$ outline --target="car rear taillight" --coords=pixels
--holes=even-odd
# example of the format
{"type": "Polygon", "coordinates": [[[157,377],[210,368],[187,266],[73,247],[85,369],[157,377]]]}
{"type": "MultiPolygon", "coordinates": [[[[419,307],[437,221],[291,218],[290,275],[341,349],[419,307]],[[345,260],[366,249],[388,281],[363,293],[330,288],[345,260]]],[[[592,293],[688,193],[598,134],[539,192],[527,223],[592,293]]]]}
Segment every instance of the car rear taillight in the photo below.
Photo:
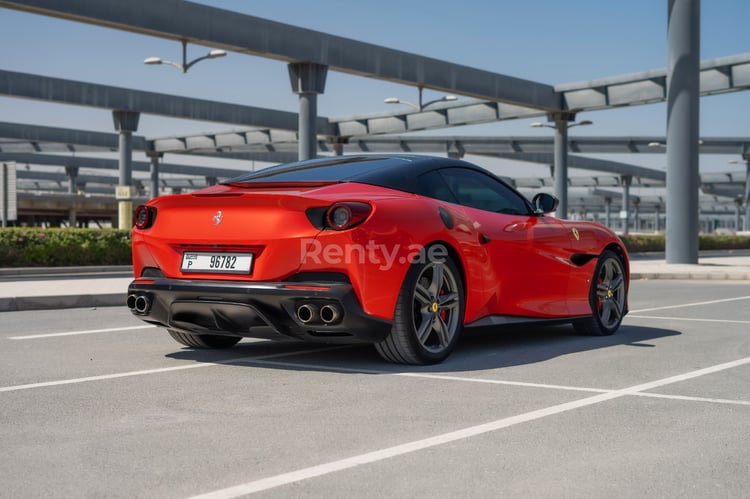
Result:
{"type": "Polygon", "coordinates": [[[145,205],[139,205],[134,212],[134,226],[138,229],[145,229],[150,228],[153,224],[155,220],[156,214],[156,209],[145,205]]]}
{"type": "Polygon", "coordinates": [[[372,208],[369,204],[360,202],[340,202],[334,204],[328,208],[325,215],[326,226],[335,230],[345,230],[353,227],[364,221],[368,217],[372,210],[372,208]]]}

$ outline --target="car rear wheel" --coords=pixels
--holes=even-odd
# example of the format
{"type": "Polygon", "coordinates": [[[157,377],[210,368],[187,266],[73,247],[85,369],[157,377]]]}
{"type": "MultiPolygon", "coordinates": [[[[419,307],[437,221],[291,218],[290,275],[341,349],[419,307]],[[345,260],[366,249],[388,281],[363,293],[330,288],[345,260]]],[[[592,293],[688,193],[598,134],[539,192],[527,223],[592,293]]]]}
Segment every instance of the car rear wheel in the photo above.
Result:
{"type": "Polygon", "coordinates": [[[592,310],[592,316],[572,323],[579,334],[603,336],[613,334],[619,327],[624,317],[626,296],[627,292],[626,285],[626,277],[622,261],[613,251],[605,250],[598,259],[589,294],[589,300],[592,310]]]}
{"type": "Polygon", "coordinates": [[[408,364],[434,364],[442,361],[452,352],[462,330],[464,313],[464,291],[460,273],[450,257],[428,260],[423,255],[437,253],[423,250],[418,259],[411,265],[398,296],[391,333],[384,341],[375,345],[378,352],[386,361],[408,364]]]}
{"type": "Polygon", "coordinates": [[[207,349],[221,349],[230,348],[240,341],[241,337],[226,336],[218,335],[207,335],[183,333],[172,329],[168,329],[170,336],[178,342],[189,347],[207,349]]]}

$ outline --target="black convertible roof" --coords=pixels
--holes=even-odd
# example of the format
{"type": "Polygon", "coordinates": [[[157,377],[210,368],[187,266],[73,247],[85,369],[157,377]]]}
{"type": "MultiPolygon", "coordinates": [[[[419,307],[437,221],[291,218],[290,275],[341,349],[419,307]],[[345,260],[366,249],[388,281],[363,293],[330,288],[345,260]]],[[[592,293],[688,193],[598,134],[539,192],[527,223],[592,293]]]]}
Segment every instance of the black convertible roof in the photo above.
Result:
{"type": "Polygon", "coordinates": [[[222,182],[226,184],[249,183],[280,183],[357,182],[386,187],[409,192],[415,192],[417,177],[422,174],[438,168],[453,166],[475,169],[491,175],[491,173],[472,164],[461,160],[441,157],[416,155],[351,155],[320,158],[273,166],[259,171],[242,175],[222,182]]]}

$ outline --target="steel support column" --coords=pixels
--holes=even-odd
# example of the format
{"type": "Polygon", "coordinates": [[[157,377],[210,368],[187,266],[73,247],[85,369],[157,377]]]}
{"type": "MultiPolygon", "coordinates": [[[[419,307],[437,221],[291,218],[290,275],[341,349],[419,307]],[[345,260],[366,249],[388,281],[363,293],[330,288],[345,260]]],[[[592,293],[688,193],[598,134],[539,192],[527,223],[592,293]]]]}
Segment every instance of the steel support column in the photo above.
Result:
{"type": "Polygon", "coordinates": [[[621,216],[623,226],[622,230],[623,234],[629,234],[630,226],[630,188],[632,180],[631,176],[625,175],[621,177],[623,193],[622,199],[621,216]]]}
{"type": "Polygon", "coordinates": [[[698,264],[699,203],[699,163],[698,159],[699,123],[699,67],[700,45],[700,0],[668,0],[667,138],[667,194],[666,263],[671,264],[698,264]]]}
{"type": "Polygon", "coordinates": [[[636,198],[633,202],[633,225],[632,223],[633,229],[636,233],[640,231],[640,215],[639,211],[640,199],[636,198]]]}
{"type": "Polygon", "coordinates": [[[609,198],[605,198],[605,226],[609,228],[611,228],[611,210],[612,198],[607,197],[609,198]]]}
{"type": "Polygon", "coordinates": [[[132,201],[135,195],[135,190],[132,184],[132,133],[136,131],[138,126],[139,116],[138,112],[123,110],[114,110],[113,117],[115,129],[119,132],[119,181],[116,190],[116,198],[118,201],[118,229],[127,229],[131,227],[133,210],[132,201]]]}
{"type": "MultiPolygon", "coordinates": [[[[68,194],[77,194],[77,189],[78,167],[73,166],[69,166],[65,168],[68,179],[68,194]]],[[[77,214],[76,203],[75,198],[71,204],[68,215],[70,227],[76,227],[77,223],[77,214]]]]}
{"type": "Polygon", "coordinates": [[[742,204],[743,202],[741,198],[735,198],[735,219],[734,223],[735,227],[735,231],[739,231],[742,229],[741,220],[742,204]]]}
{"type": "Polygon", "coordinates": [[[574,116],[567,113],[560,113],[549,116],[554,121],[555,125],[554,144],[554,192],[559,201],[555,216],[561,219],[566,219],[568,216],[568,178],[567,157],[568,135],[568,122],[574,119],[574,116]]]}
{"type": "Polygon", "coordinates": [[[750,158],[746,158],[746,175],[744,195],[743,199],[745,208],[744,219],[744,223],[743,227],[744,231],[750,231],[750,158]]]}
{"type": "Polygon", "coordinates": [[[298,150],[298,160],[305,160],[317,157],[317,130],[316,126],[317,116],[317,95],[324,92],[328,66],[312,63],[289,63],[288,69],[292,91],[299,95],[298,150]]]}
{"type": "Polygon", "coordinates": [[[163,153],[159,153],[154,151],[147,151],[146,154],[150,160],[149,172],[150,188],[150,195],[152,199],[159,196],[159,160],[163,157],[163,153]]]}
{"type": "Polygon", "coordinates": [[[68,180],[68,193],[73,194],[77,193],[77,185],[78,171],[79,171],[78,167],[72,166],[65,166],[66,175],[68,180]]]}

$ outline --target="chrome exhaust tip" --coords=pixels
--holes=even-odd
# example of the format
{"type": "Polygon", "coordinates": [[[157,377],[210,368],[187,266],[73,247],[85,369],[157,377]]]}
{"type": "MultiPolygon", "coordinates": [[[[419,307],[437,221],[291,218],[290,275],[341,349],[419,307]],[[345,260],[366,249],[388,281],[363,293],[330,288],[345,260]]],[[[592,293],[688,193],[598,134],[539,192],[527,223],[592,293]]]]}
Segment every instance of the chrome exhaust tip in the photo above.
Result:
{"type": "Polygon", "coordinates": [[[320,310],[320,316],[322,321],[326,324],[331,324],[337,322],[341,316],[341,312],[338,306],[332,304],[328,304],[323,306],[320,310]]]}
{"type": "Polygon", "coordinates": [[[318,316],[318,307],[312,304],[303,304],[297,308],[296,314],[299,321],[304,324],[307,324],[315,320],[318,316]]]}
{"type": "Polygon", "coordinates": [[[134,309],[137,313],[142,314],[147,313],[150,308],[150,301],[148,297],[144,295],[139,295],[135,298],[134,305],[134,309]]]}

